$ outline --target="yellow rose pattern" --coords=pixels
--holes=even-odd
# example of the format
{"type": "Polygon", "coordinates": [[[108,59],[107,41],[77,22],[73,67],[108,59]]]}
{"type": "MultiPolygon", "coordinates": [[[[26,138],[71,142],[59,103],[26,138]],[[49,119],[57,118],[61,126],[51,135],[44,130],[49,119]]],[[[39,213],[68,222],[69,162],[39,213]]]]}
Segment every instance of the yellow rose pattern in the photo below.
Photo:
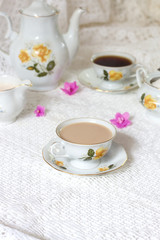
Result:
{"type": "Polygon", "coordinates": [[[64,163],[61,161],[59,161],[55,160],[55,164],[58,166],[62,166],[60,167],[64,166],[64,163]]]}
{"type": "Polygon", "coordinates": [[[109,168],[107,167],[100,167],[99,170],[101,172],[109,170],[109,168]]]}
{"type": "Polygon", "coordinates": [[[22,49],[21,48],[20,53],[18,56],[20,60],[23,65],[27,70],[35,72],[37,77],[44,77],[49,74],[53,72],[53,70],[56,65],[53,54],[52,55],[52,50],[43,44],[38,44],[33,46],[32,46],[27,49],[22,49]]]}
{"type": "Polygon", "coordinates": [[[19,58],[23,64],[24,63],[30,61],[30,57],[27,51],[28,50],[21,50],[19,56],[19,58]]]}
{"type": "Polygon", "coordinates": [[[113,70],[112,70],[108,72],[105,70],[104,69],[103,74],[104,74],[103,79],[107,81],[116,81],[122,79],[123,75],[122,72],[117,72],[113,70]]]}
{"type": "Polygon", "coordinates": [[[157,108],[157,103],[156,99],[155,99],[150,95],[146,95],[144,92],[141,97],[141,101],[144,106],[148,109],[153,110],[157,108]]]}
{"type": "Polygon", "coordinates": [[[106,166],[102,167],[99,168],[99,171],[102,172],[112,169],[112,168],[116,166],[113,164],[112,164],[107,167],[106,166]]]}
{"type": "Polygon", "coordinates": [[[96,156],[93,158],[96,160],[102,157],[106,154],[108,149],[106,148],[102,148],[102,147],[96,150],[96,156]]]}
{"type": "Polygon", "coordinates": [[[123,76],[121,72],[117,72],[113,70],[111,71],[109,71],[109,80],[114,81],[120,80],[123,76]]]}
{"type": "Polygon", "coordinates": [[[64,165],[63,161],[61,161],[55,160],[54,163],[55,164],[61,168],[66,169],[66,167],[64,165]]]}
{"type": "Polygon", "coordinates": [[[38,44],[40,45],[37,45],[33,47],[32,56],[35,57],[39,58],[41,62],[46,62],[49,57],[50,57],[51,51],[51,50],[47,48],[47,47],[42,44],[38,44]]]}
{"type": "Polygon", "coordinates": [[[105,148],[102,147],[98,148],[95,152],[93,149],[89,149],[87,153],[87,156],[82,158],[82,159],[87,160],[97,160],[102,157],[107,153],[108,149],[109,148],[105,148]]]}

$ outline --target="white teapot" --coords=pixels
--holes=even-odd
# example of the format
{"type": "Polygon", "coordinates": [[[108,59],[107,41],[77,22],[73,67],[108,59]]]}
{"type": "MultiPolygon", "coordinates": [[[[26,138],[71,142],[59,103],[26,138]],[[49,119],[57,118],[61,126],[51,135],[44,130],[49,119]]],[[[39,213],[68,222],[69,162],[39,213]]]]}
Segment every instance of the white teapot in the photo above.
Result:
{"type": "Polygon", "coordinates": [[[7,75],[4,75],[0,76],[0,126],[3,125],[9,124],[15,121],[17,116],[20,114],[23,109],[25,105],[26,99],[25,94],[28,87],[32,86],[30,80],[26,80],[22,81],[16,77],[11,76],[7,75]]]}
{"type": "Polygon", "coordinates": [[[71,18],[69,29],[67,33],[63,35],[61,35],[58,29],[57,22],[58,11],[50,6],[42,0],[35,0],[28,8],[19,11],[21,15],[21,22],[20,33],[18,34],[12,31],[11,22],[8,16],[4,13],[0,12],[0,15],[5,17],[7,21],[8,25],[8,30],[6,34],[12,41],[10,48],[10,56],[5,53],[1,50],[0,53],[1,54],[6,57],[9,57],[13,66],[16,71],[17,75],[22,79],[30,79],[33,85],[32,90],[41,91],[48,91],[54,89],[58,86],[58,82],[62,75],[65,69],[71,62],[75,55],[77,51],[78,45],[78,41],[79,19],[81,15],[84,11],[82,8],[78,8],[73,14],[71,18]]]}

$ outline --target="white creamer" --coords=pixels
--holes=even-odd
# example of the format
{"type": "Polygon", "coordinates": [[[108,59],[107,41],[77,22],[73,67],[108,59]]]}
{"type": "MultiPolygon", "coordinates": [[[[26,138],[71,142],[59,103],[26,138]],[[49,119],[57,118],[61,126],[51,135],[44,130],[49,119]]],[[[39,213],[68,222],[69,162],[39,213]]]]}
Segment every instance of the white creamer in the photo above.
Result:
{"type": "Polygon", "coordinates": [[[26,96],[25,98],[25,93],[28,87],[32,86],[30,80],[26,80],[22,81],[19,79],[15,77],[7,75],[3,75],[1,76],[0,77],[0,125],[7,124],[9,124],[15,121],[17,116],[19,115],[24,108],[25,104],[26,100],[25,102],[26,96]]]}

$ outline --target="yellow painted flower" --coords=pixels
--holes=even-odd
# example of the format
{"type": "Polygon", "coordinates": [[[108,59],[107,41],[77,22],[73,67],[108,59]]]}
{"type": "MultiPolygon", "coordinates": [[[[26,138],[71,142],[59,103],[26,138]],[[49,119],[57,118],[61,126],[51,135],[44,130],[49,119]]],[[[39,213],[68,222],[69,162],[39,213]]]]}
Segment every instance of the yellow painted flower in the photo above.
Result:
{"type": "Polygon", "coordinates": [[[128,86],[124,87],[124,90],[127,90],[131,88],[131,86],[128,86]]]}
{"type": "Polygon", "coordinates": [[[28,50],[21,50],[19,56],[18,56],[22,63],[30,61],[30,57],[27,51],[28,50]]]}
{"type": "Polygon", "coordinates": [[[96,150],[96,156],[93,158],[96,160],[102,157],[107,153],[108,149],[109,148],[105,148],[101,147],[100,148],[96,150]]]}
{"type": "Polygon", "coordinates": [[[110,169],[107,167],[102,167],[98,169],[100,170],[98,171],[102,172],[110,169]]]}
{"type": "Polygon", "coordinates": [[[151,95],[147,95],[146,97],[145,95],[144,102],[144,106],[149,109],[153,109],[151,110],[156,109],[156,102],[158,102],[154,99],[153,99],[151,95]]]}
{"type": "Polygon", "coordinates": [[[33,57],[37,57],[39,58],[41,62],[46,62],[49,57],[50,57],[51,51],[51,50],[47,48],[47,47],[42,44],[38,44],[40,45],[35,45],[33,48],[32,55],[33,57]]]}
{"type": "Polygon", "coordinates": [[[117,72],[113,70],[112,70],[110,71],[109,72],[109,77],[111,78],[109,78],[111,81],[115,81],[120,80],[123,76],[124,75],[120,72],[117,72]]]}
{"type": "Polygon", "coordinates": [[[58,166],[63,167],[64,165],[65,164],[61,161],[59,161],[55,160],[54,163],[58,166]]]}

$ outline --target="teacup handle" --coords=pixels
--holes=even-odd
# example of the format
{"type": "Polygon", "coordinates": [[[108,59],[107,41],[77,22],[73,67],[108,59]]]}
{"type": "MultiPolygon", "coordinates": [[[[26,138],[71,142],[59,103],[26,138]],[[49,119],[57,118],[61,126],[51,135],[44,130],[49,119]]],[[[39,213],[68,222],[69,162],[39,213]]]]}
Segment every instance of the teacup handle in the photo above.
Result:
{"type": "Polygon", "coordinates": [[[144,81],[142,78],[142,73],[143,73],[145,78],[149,77],[148,76],[148,75],[145,69],[141,67],[142,68],[137,69],[136,73],[136,77],[139,88],[140,86],[141,88],[142,84],[144,81]]]}
{"type": "Polygon", "coordinates": [[[132,70],[132,72],[135,72],[129,76],[131,77],[135,77],[136,76],[135,71],[138,69],[136,68],[141,68],[143,66],[140,64],[134,64],[132,70]]]}
{"type": "Polygon", "coordinates": [[[69,158],[70,157],[66,154],[65,154],[66,152],[64,144],[60,142],[56,141],[55,142],[54,141],[50,147],[49,152],[55,157],[69,158]]]}

